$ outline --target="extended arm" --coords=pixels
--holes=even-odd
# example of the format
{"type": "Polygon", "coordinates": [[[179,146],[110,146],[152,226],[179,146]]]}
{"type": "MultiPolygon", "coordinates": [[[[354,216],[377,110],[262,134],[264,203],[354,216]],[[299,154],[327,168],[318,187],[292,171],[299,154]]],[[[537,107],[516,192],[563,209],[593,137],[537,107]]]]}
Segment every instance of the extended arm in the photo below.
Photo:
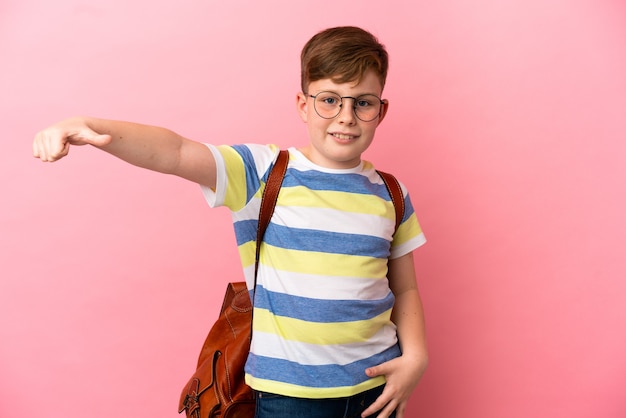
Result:
{"type": "Polygon", "coordinates": [[[388,275],[391,289],[396,299],[392,316],[392,321],[396,324],[398,337],[402,352],[400,357],[375,367],[369,368],[366,372],[370,377],[384,375],[387,381],[385,389],[377,401],[364,411],[363,416],[368,416],[381,409],[380,418],[387,417],[396,409],[397,418],[403,418],[406,405],[411,394],[426,369],[428,359],[423,309],[416,281],[412,252],[404,256],[389,261],[389,271],[388,275]]]}
{"type": "Polygon", "coordinates": [[[38,133],[33,143],[33,155],[43,161],[50,162],[57,161],[68,154],[71,145],[91,145],[101,149],[133,165],[164,173],[176,175],[194,182],[215,188],[216,169],[213,155],[205,145],[183,137],[165,128],[126,122],[83,117],[75,117],[60,122],[38,133]]]}

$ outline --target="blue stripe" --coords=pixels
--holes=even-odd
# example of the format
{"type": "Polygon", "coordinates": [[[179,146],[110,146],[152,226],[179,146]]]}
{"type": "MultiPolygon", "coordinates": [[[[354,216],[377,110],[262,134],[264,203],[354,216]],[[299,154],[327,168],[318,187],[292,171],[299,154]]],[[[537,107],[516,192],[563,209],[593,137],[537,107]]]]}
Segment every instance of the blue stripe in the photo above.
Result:
{"type": "Polygon", "coordinates": [[[384,259],[389,257],[390,251],[390,244],[388,240],[378,237],[365,235],[316,230],[293,228],[272,224],[267,229],[263,240],[270,245],[282,248],[310,252],[317,252],[337,254],[353,255],[384,259]]]}
{"type": "MultiPolygon", "coordinates": [[[[380,300],[337,300],[315,299],[290,295],[268,291],[261,286],[257,285],[255,297],[255,307],[268,310],[278,316],[283,316],[310,322],[325,323],[351,322],[371,319],[385,312],[393,307],[395,298],[392,292],[388,293],[386,297],[380,300]]],[[[312,283],[303,286],[315,286],[314,281],[312,283]]]]}
{"type": "Polygon", "coordinates": [[[411,202],[409,195],[407,195],[405,199],[405,210],[402,222],[406,221],[414,212],[414,208],[411,202]]]}
{"type": "Polygon", "coordinates": [[[247,194],[246,199],[246,203],[250,201],[260,186],[260,181],[258,178],[255,161],[251,152],[247,146],[241,145],[236,145],[231,147],[241,156],[245,170],[246,178],[246,188],[247,194]]]}
{"type": "Polygon", "coordinates": [[[368,358],[345,365],[321,365],[315,366],[298,364],[290,361],[260,356],[250,353],[244,370],[257,378],[275,381],[302,386],[317,388],[329,388],[347,386],[355,386],[370,379],[365,374],[366,368],[381,364],[400,356],[401,352],[397,344],[383,352],[368,358]]]}
{"type": "Polygon", "coordinates": [[[385,185],[371,183],[368,178],[361,175],[352,173],[339,175],[335,174],[316,171],[301,171],[293,169],[289,169],[283,184],[284,187],[289,187],[305,185],[308,189],[320,191],[334,191],[360,194],[375,195],[387,201],[390,201],[390,197],[385,185]]]}
{"type": "Polygon", "coordinates": [[[252,220],[243,220],[234,222],[233,226],[234,226],[236,241],[237,239],[237,246],[240,246],[251,241],[256,241],[257,228],[258,224],[257,218],[252,220]]]}

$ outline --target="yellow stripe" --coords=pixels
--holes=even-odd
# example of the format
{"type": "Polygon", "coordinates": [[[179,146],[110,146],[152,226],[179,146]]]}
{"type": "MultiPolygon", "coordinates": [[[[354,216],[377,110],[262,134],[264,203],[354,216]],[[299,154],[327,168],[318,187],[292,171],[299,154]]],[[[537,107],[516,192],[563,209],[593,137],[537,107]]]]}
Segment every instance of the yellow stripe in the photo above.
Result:
{"type": "Polygon", "coordinates": [[[389,201],[381,205],[382,200],[378,196],[353,193],[332,191],[323,191],[311,190],[302,186],[296,186],[285,189],[285,193],[281,194],[280,205],[290,207],[316,207],[336,209],[347,212],[379,216],[390,219],[394,219],[395,215],[393,204],[389,201]]]}
{"type": "Polygon", "coordinates": [[[243,168],[243,160],[239,154],[234,149],[227,146],[219,146],[218,149],[224,159],[228,182],[228,186],[226,189],[226,195],[224,201],[225,206],[229,207],[231,210],[236,211],[240,210],[245,204],[247,194],[246,187],[246,174],[243,168]]]}
{"type": "Polygon", "coordinates": [[[353,386],[349,386],[328,388],[313,388],[274,381],[256,378],[246,373],[245,378],[246,383],[255,390],[272,393],[281,394],[285,396],[314,399],[318,399],[344,397],[352,396],[367,390],[369,390],[385,384],[385,380],[384,376],[379,376],[353,386]]]}
{"type": "Polygon", "coordinates": [[[415,214],[412,214],[409,219],[400,225],[392,243],[392,246],[400,245],[413,238],[421,234],[422,232],[421,228],[416,218],[415,214]]]}
{"type": "Polygon", "coordinates": [[[382,278],[386,277],[387,271],[387,260],[364,256],[336,254],[315,252],[308,252],[296,250],[286,249],[264,244],[261,253],[261,263],[265,265],[270,265],[279,270],[297,273],[304,273],[313,275],[353,277],[358,272],[359,277],[370,278],[382,278]]]}
{"type": "Polygon", "coordinates": [[[332,345],[358,343],[367,341],[386,324],[390,322],[391,309],[371,319],[359,321],[327,323],[310,322],[282,316],[277,316],[265,309],[254,308],[254,331],[279,335],[284,339],[319,345],[332,345]]]}
{"type": "Polygon", "coordinates": [[[254,264],[255,260],[256,243],[251,241],[240,245],[238,248],[242,265],[244,267],[246,267],[254,264]]]}

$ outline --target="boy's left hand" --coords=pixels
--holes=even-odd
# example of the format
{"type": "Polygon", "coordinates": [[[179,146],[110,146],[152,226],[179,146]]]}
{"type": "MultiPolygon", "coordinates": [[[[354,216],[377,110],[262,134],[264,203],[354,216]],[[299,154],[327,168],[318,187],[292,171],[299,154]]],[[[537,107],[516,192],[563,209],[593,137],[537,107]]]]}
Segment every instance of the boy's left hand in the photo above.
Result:
{"type": "Polygon", "coordinates": [[[415,359],[401,356],[374,367],[368,368],[365,373],[370,377],[374,377],[383,375],[386,379],[386,384],[382,393],[375,402],[371,405],[363,412],[362,417],[366,417],[380,411],[378,418],[387,418],[396,410],[396,418],[403,418],[407,403],[412,392],[419,381],[426,367],[425,362],[415,359]]]}

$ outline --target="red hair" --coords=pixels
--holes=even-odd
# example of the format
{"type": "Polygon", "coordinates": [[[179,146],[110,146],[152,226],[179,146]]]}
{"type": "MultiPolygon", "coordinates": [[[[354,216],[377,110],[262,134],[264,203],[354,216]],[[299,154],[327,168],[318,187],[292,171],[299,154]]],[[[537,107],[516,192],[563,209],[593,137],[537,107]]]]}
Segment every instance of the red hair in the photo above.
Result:
{"type": "Polygon", "coordinates": [[[306,93],[310,82],[328,78],[339,84],[347,82],[359,82],[367,71],[373,70],[379,78],[382,87],[384,87],[388,69],[388,54],[384,46],[370,33],[358,27],[347,26],[327,29],[313,36],[304,47],[301,54],[301,90],[306,93]]]}

